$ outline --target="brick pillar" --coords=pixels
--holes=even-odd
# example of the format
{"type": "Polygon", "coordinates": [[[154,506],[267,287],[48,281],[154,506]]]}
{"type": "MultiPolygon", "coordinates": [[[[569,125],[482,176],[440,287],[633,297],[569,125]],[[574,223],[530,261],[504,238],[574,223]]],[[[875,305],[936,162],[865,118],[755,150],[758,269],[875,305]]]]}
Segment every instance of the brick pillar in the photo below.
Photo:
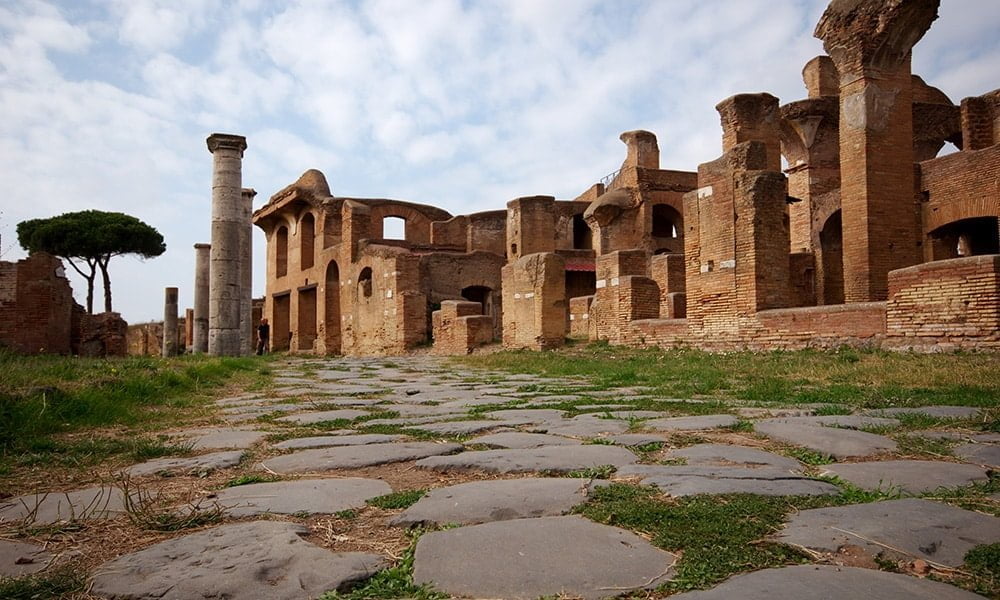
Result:
{"type": "Polygon", "coordinates": [[[164,314],[163,329],[162,352],[162,357],[172,357],[178,355],[178,288],[174,287],[166,287],[165,292],[164,314]]]}
{"type": "Polygon", "coordinates": [[[777,98],[766,93],[738,94],[720,102],[716,108],[720,115],[723,132],[723,151],[727,152],[739,144],[751,141],[758,141],[764,144],[767,158],[765,168],[771,171],[781,171],[780,121],[777,98]]]}
{"type": "Polygon", "coordinates": [[[551,252],[555,252],[555,198],[550,196],[529,196],[515,199],[507,203],[507,261],[514,261],[530,254],[551,252]]]}
{"type": "Polygon", "coordinates": [[[211,268],[208,353],[212,355],[233,356],[240,355],[243,351],[241,322],[242,274],[242,263],[245,257],[241,253],[241,242],[250,215],[245,215],[242,197],[242,157],[247,145],[244,136],[214,133],[207,138],[208,149],[213,155],[211,268]]]}
{"type": "Polygon", "coordinates": [[[938,0],[859,0],[851,2],[835,1],[829,6],[817,26],[815,33],[836,65],[840,76],[840,161],[842,177],[841,198],[844,239],[844,268],[845,302],[859,302],[886,300],[888,271],[919,263],[921,257],[918,245],[921,235],[915,203],[913,168],[914,164],[910,52],[937,17],[938,0]]]}
{"type": "Polygon", "coordinates": [[[627,154],[624,166],[652,169],[659,169],[659,150],[655,134],[645,130],[624,131],[620,136],[620,140],[627,145],[627,154]]]}

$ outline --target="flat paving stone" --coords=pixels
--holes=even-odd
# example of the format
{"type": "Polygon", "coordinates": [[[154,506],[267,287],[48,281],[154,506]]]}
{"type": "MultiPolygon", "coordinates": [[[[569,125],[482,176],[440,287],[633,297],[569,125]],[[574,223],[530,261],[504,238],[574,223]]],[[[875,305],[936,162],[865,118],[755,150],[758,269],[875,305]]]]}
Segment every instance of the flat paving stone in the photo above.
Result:
{"type": "Polygon", "coordinates": [[[966,418],[975,417],[982,409],[978,407],[957,406],[940,405],[915,407],[900,407],[868,410],[867,414],[891,416],[909,414],[924,414],[935,417],[942,418],[966,418]]]}
{"type": "Polygon", "coordinates": [[[578,445],[583,444],[580,440],[553,435],[521,432],[502,432],[481,436],[468,440],[467,445],[477,444],[500,448],[514,449],[537,448],[545,446],[557,446],[578,445]]]}
{"type": "Polygon", "coordinates": [[[667,417],[670,413],[663,411],[641,410],[614,410],[598,414],[606,415],[605,414],[613,418],[626,420],[635,419],[641,419],[662,418],[667,417]]]}
{"type": "Polygon", "coordinates": [[[859,429],[871,427],[897,427],[900,423],[897,419],[860,415],[823,415],[819,416],[779,417],[759,421],[760,424],[775,423],[792,424],[804,426],[816,426],[833,427],[849,429],[859,429]]]}
{"type": "Polygon", "coordinates": [[[487,420],[476,420],[443,422],[422,425],[413,429],[446,435],[467,435],[504,427],[515,427],[527,423],[523,420],[510,419],[501,421],[487,420]]]}
{"type": "Polygon", "coordinates": [[[746,493],[771,496],[786,495],[832,495],[841,492],[838,487],[830,483],[792,474],[786,471],[772,468],[757,468],[654,465],[629,465],[618,470],[616,477],[642,477],[641,484],[654,486],[662,491],[676,497],[701,494],[715,494],[746,493]]]}
{"type": "Polygon", "coordinates": [[[682,593],[671,597],[677,600],[824,600],[861,598],[883,600],[977,600],[983,597],[948,584],[901,574],[853,567],[818,565],[800,565],[781,568],[767,569],[734,577],[709,590],[682,593]]]}
{"type": "Polygon", "coordinates": [[[414,564],[414,583],[419,584],[429,583],[449,595],[482,598],[533,599],[543,596],[565,595],[589,600],[657,586],[672,578],[675,555],[656,548],[637,535],[620,529],[595,523],[577,516],[561,516],[511,520],[470,526],[424,534],[417,543],[414,564]]]}
{"type": "Polygon", "coordinates": [[[226,488],[208,497],[226,509],[226,515],[240,517],[271,513],[280,514],[308,513],[313,514],[329,514],[352,508],[363,507],[368,499],[391,493],[392,489],[385,481],[361,478],[341,478],[337,479],[306,479],[252,484],[226,488]]]}
{"type": "Polygon", "coordinates": [[[43,570],[52,558],[51,554],[45,551],[44,547],[35,544],[6,540],[0,540],[0,577],[17,577],[34,573],[43,570]]]}
{"type": "Polygon", "coordinates": [[[912,494],[934,491],[939,488],[951,488],[969,485],[975,482],[988,480],[986,470],[977,466],[935,461],[901,460],[876,461],[827,465],[823,467],[824,473],[835,475],[861,488],[888,491],[896,489],[912,494]]]}
{"type": "Polygon", "coordinates": [[[202,476],[217,470],[232,467],[238,465],[244,455],[244,450],[234,450],[211,453],[192,457],[169,457],[156,459],[128,467],[125,471],[131,476],[141,476],[157,474],[189,474],[202,476]]]}
{"type": "Polygon", "coordinates": [[[829,427],[800,425],[794,423],[760,422],[755,424],[755,431],[772,439],[804,447],[840,459],[852,457],[862,457],[896,450],[898,446],[894,440],[877,434],[829,427]]]}
{"type": "Polygon", "coordinates": [[[668,431],[680,431],[710,429],[731,426],[737,424],[738,420],[735,416],[726,414],[718,415],[707,415],[654,419],[643,422],[643,426],[649,429],[668,431]]]}
{"type": "Polygon", "coordinates": [[[1000,445],[986,444],[975,443],[977,444],[961,444],[953,449],[954,454],[967,462],[992,467],[1000,467],[1000,445]]]}
{"type": "Polygon", "coordinates": [[[304,450],[268,459],[262,464],[265,468],[281,474],[290,473],[313,472],[366,467],[418,459],[426,457],[457,452],[463,448],[460,444],[445,444],[430,442],[407,442],[400,443],[376,444],[304,450]]]}
{"type": "Polygon", "coordinates": [[[205,428],[178,432],[174,435],[191,444],[193,450],[214,449],[246,449],[263,440],[268,435],[265,431],[231,428],[205,428]]]}
{"type": "Polygon", "coordinates": [[[667,438],[662,435],[658,435],[649,433],[625,433],[608,436],[607,439],[618,445],[630,447],[647,445],[657,443],[667,443],[667,438]]]}
{"type": "Polygon", "coordinates": [[[230,524],[162,542],[135,553],[122,556],[101,566],[94,577],[91,592],[97,595],[118,599],[151,600],[189,600],[193,598],[225,598],[229,600],[294,600],[317,597],[329,590],[341,590],[367,579],[387,565],[379,555],[363,553],[333,553],[303,540],[309,529],[299,525],[273,520],[230,524]]]}
{"type": "Polygon", "coordinates": [[[710,466],[738,466],[750,468],[768,467],[787,472],[799,472],[803,467],[797,460],[761,450],[737,445],[713,444],[698,444],[674,450],[669,453],[669,457],[681,458],[685,459],[687,465],[710,466]]]}
{"type": "Polygon", "coordinates": [[[792,417],[803,416],[812,416],[815,411],[809,408],[761,407],[741,407],[735,409],[736,414],[742,417],[750,419],[755,418],[792,417]]]}
{"type": "Polygon", "coordinates": [[[591,487],[587,480],[568,478],[525,478],[520,479],[476,481],[432,490],[425,496],[389,522],[398,526],[460,524],[464,525],[514,519],[561,515],[567,513],[575,506],[585,501],[591,487]]]}
{"type": "Polygon", "coordinates": [[[355,409],[337,409],[339,410],[322,411],[289,415],[275,419],[276,421],[304,425],[308,425],[326,421],[343,420],[350,420],[370,414],[369,412],[355,409]]]}
{"type": "Polygon", "coordinates": [[[624,433],[628,431],[630,424],[626,421],[614,419],[605,419],[590,415],[579,415],[563,422],[550,422],[540,425],[538,429],[550,434],[580,438],[592,438],[624,433]]]}
{"type": "Polygon", "coordinates": [[[0,522],[25,522],[29,524],[49,524],[61,521],[84,520],[95,520],[112,518],[124,511],[124,497],[120,488],[111,486],[99,486],[74,491],[33,494],[0,500],[0,522]]]}
{"type": "Polygon", "coordinates": [[[881,552],[902,558],[919,558],[950,567],[959,567],[963,562],[965,553],[976,545],[995,543],[1000,537],[1000,519],[988,515],[922,499],[902,499],[881,502],[806,510],[794,513],[784,529],[772,537],[780,542],[824,552],[835,552],[844,545],[852,545],[860,547],[873,556],[881,552]]]}
{"type": "Polygon", "coordinates": [[[274,444],[273,447],[279,449],[300,449],[377,444],[394,442],[403,439],[403,435],[377,434],[360,434],[358,435],[337,435],[315,436],[291,439],[274,444]]]}
{"type": "Polygon", "coordinates": [[[633,453],[621,447],[601,445],[581,445],[577,446],[549,446],[537,448],[478,451],[471,451],[449,456],[433,456],[416,461],[417,466],[442,472],[472,470],[481,470],[493,473],[544,472],[566,472],[608,465],[619,467],[637,462],[637,458],[633,453]]]}
{"type": "Polygon", "coordinates": [[[542,408],[538,409],[523,408],[521,409],[507,409],[488,412],[486,416],[496,419],[508,419],[521,420],[526,423],[539,423],[558,422],[563,420],[566,411],[551,409],[546,409],[542,408]]]}

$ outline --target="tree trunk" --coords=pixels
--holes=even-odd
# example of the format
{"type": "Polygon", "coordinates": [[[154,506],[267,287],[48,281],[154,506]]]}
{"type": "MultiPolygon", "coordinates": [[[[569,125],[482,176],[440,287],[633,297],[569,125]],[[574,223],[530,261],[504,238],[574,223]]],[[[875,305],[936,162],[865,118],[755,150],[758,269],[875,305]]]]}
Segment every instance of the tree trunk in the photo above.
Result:
{"type": "Polygon", "coordinates": [[[100,267],[102,276],[104,290],[105,312],[112,312],[112,301],[111,288],[108,270],[108,264],[111,257],[107,257],[97,262],[100,267]]]}
{"type": "Polygon", "coordinates": [[[70,257],[64,257],[69,263],[75,271],[83,277],[87,281],[88,287],[86,299],[86,308],[88,314],[93,314],[94,280],[96,275],[95,268],[95,263],[97,262],[90,259],[84,259],[90,268],[89,274],[80,269],[70,257]]]}

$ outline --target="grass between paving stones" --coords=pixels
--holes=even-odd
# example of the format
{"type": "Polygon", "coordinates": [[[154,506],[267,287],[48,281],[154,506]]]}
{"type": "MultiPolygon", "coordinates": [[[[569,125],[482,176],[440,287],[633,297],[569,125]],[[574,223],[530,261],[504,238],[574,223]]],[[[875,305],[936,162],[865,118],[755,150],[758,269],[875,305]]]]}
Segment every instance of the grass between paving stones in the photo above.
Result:
{"type": "Polygon", "coordinates": [[[965,563],[964,568],[971,576],[970,587],[974,592],[984,595],[989,595],[995,598],[1000,597],[1000,543],[980,545],[973,548],[964,556],[965,563]]]}
{"type": "Polygon", "coordinates": [[[0,577],[0,598],[7,600],[40,600],[54,598],[67,598],[84,591],[88,579],[83,573],[67,567],[63,567],[51,571],[20,577],[0,577]]]}
{"type": "Polygon", "coordinates": [[[412,542],[404,551],[395,565],[379,572],[358,586],[343,592],[331,591],[321,596],[319,600],[364,600],[405,598],[416,600],[444,600],[448,595],[436,591],[429,584],[417,585],[413,583],[414,556],[417,542],[425,530],[420,528],[414,528],[407,533],[412,542]]]}
{"type": "Polygon", "coordinates": [[[392,510],[393,509],[404,509],[409,507],[418,501],[429,491],[425,489],[415,489],[395,492],[366,500],[366,504],[379,508],[392,510]]]}
{"type": "Polygon", "coordinates": [[[613,347],[603,343],[591,343],[548,352],[508,351],[457,358],[460,363],[477,367],[552,377],[585,376],[597,390],[625,386],[647,386],[656,395],[666,397],[711,397],[772,405],[779,404],[820,402],[858,407],[916,406],[938,404],[996,407],[1000,400],[1000,356],[993,354],[915,354],[853,349],[752,352],[709,353],[691,349],[660,350],[613,347]]]}
{"type": "Polygon", "coordinates": [[[784,545],[761,540],[778,529],[790,511],[828,505],[829,501],[808,497],[775,497],[744,494],[717,496],[695,496],[669,500],[652,487],[614,483],[592,490],[588,501],[573,510],[597,522],[625,528],[650,536],[651,543],[663,549],[681,554],[674,579],[663,586],[663,591],[681,591],[708,587],[738,573],[783,565],[808,562],[808,555],[784,545]]]}
{"type": "Polygon", "coordinates": [[[281,477],[276,475],[267,475],[251,473],[238,476],[227,481],[220,487],[227,488],[260,483],[267,483],[281,481],[281,477]]]}
{"type": "Polygon", "coordinates": [[[175,448],[149,440],[142,442],[123,442],[89,437],[77,439],[59,435],[102,427],[146,428],[168,424],[190,415],[193,409],[202,407],[213,391],[227,384],[238,383],[243,387],[264,385],[269,374],[268,357],[231,358],[188,356],[167,359],[148,357],[101,359],[55,356],[23,356],[0,348],[0,450],[0,464],[22,453],[53,456],[56,460],[85,462],[93,457],[132,453],[138,456],[153,456],[173,453],[175,448]]]}

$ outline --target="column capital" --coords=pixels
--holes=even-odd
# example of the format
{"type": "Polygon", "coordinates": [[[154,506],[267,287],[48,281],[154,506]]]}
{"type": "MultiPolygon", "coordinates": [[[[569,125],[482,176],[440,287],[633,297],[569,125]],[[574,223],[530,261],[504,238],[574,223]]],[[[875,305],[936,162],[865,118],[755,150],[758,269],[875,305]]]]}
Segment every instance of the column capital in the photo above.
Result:
{"type": "Polygon", "coordinates": [[[195,243],[194,246],[195,249],[209,249],[211,248],[211,244],[209,243],[195,243]]]}
{"type": "Polygon", "coordinates": [[[212,133],[206,140],[209,151],[214,154],[219,149],[233,149],[242,152],[246,150],[247,146],[246,137],[234,134],[212,133]]]}
{"type": "Polygon", "coordinates": [[[895,71],[906,61],[914,45],[922,38],[938,15],[939,0],[832,0],[816,27],[814,36],[823,41],[824,48],[836,65],[842,81],[874,73],[895,71]]]}
{"type": "Polygon", "coordinates": [[[248,197],[252,200],[257,195],[257,191],[252,188],[241,188],[241,194],[244,198],[248,197]]]}

